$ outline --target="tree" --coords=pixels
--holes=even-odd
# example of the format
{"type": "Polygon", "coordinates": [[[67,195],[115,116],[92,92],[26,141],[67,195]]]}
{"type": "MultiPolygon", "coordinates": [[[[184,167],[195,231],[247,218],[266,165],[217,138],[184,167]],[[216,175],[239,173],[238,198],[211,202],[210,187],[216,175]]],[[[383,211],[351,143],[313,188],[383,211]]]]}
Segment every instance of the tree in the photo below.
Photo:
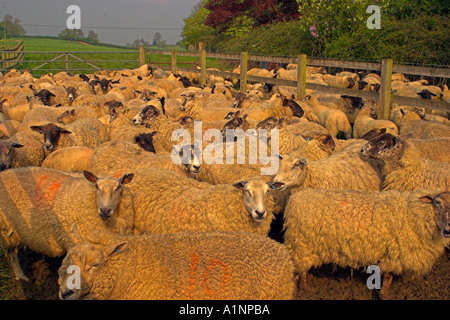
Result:
{"type": "Polygon", "coordinates": [[[227,1],[221,0],[209,0],[205,6],[210,12],[204,23],[213,28],[220,33],[224,33],[231,27],[236,27],[241,21],[246,21],[248,32],[252,28],[279,21],[286,21],[294,19],[298,19],[299,15],[297,2],[292,0],[267,0],[263,1],[257,0],[231,0],[227,1]]]}
{"type": "Polygon", "coordinates": [[[89,30],[88,34],[86,38],[86,41],[92,44],[98,44],[99,40],[97,33],[96,34],[93,30],[89,30]]]}
{"type": "Polygon", "coordinates": [[[84,40],[84,34],[82,30],[80,29],[69,29],[67,28],[63,30],[58,34],[59,39],[60,38],[66,40],[70,40],[74,41],[75,40],[77,41],[84,40]]]}
{"type": "Polygon", "coordinates": [[[26,35],[26,31],[22,25],[20,19],[14,17],[8,14],[4,16],[3,20],[0,24],[1,30],[5,29],[8,37],[18,37],[26,35]]]}
{"type": "Polygon", "coordinates": [[[160,32],[156,32],[153,39],[153,45],[157,46],[160,45],[160,44],[162,40],[162,36],[160,32]]]}
{"type": "Polygon", "coordinates": [[[190,16],[184,19],[185,24],[183,28],[182,35],[182,44],[187,46],[190,45],[196,45],[200,42],[206,43],[210,41],[214,38],[216,34],[215,30],[211,27],[206,25],[205,21],[208,16],[211,12],[205,7],[206,1],[201,1],[195,6],[192,11],[190,16]]]}

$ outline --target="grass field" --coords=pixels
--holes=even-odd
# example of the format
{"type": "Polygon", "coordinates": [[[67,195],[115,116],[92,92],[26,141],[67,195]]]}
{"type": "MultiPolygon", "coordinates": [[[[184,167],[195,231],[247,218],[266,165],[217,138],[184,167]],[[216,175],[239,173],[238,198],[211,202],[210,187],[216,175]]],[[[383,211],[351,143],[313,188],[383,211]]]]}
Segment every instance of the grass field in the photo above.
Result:
{"type": "MultiPolygon", "coordinates": [[[[37,70],[32,71],[33,75],[38,75],[51,72],[54,73],[60,72],[54,69],[65,69],[67,60],[69,72],[73,74],[86,73],[92,73],[96,71],[94,67],[82,62],[71,56],[61,53],[44,53],[58,51],[71,52],[89,51],[93,53],[73,53],[73,55],[83,60],[92,61],[91,64],[101,69],[117,69],[138,68],[138,53],[136,48],[107,45],[93,45],[81,42],[64,40],[53,38],[35,37],[27,37],[23,39],[25,52],[39,52],[33,53],[25,54],[24,59],[17,69],[32,69],[44,64],[37,70]],[[45,64],[48,61],[57,57],[62,54],[63,55],[53,62],[45,64]],[[98,60],[106,60],[102,63],[98,60]],[[80,69],[91,69],[89,70],[78,70],[80,69]],[[119,60],[129,60],[127,61],[117,61],[119,60]]],[[[186,51],[182,46],[168,46],[162,47],[150,46],[146,55],[146,62],[149,61],[161,68],[166,69],[170,68],[171,59],[170,55],[152,54],[150,50],[168,50],[175,49],[178,51],[186,51]]],[[[178,67],[187,68],[191,67],[198,58],[194,57],[178,56],[176,61],[181,64],[178,67]]],[[[214,63],[216,59],[207,59],[208,67],[213,67],[220,68],[220,64],[214,63]]],[[[10,40],[18,40],[16,37],[10,40]]]]}

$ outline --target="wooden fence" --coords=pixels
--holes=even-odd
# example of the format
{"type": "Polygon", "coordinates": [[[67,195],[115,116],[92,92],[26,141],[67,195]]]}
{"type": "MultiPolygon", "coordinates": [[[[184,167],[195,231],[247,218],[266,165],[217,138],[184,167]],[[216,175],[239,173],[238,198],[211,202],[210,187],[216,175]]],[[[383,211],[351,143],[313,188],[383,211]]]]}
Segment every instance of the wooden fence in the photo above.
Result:
{"type": "Polygon", "coordinates": [[[23,42],[22,40],[17,40],[18,44],[13,48],[9,49],[5,46],[4,50],[0,50],[1,56],[0,67],[0,71],[7,71],[17,66],[22,60],[24,55],[23,51],[24,47],[23,42]]]}
{"type": "Polygon", "coordinates": [[[208,53],[208,57],[213,58],[238,61],[240,65],[240,73],[227,72],[207,69],[206,62],[207,55],[205,50],[198,52],[178,52],[173,51],[149,51],[154,54],[171,55],[171,71],[175,73],[182,71],[200,73],[200,85],[206,84],[208,75],[218,76],[229,79],[240,79],[240,91],[246,92],[248,82],[259,82],[297,88],[297,99],[301,100],[305,98],[307,89],[328,93],[346,95],[375,100],[380,104],[379,119],[388,119],[391,103],[415,106],[446,111],[450,111],[450,103],[445,102],[400,96],[391,94],[391,81],[393,73],[401,73],[409,75],[416,75],[443,78],[450,78],[450,68],[436,68],[395,64],[392,59],[384,59],[380,63],[372,62],[344,61],[318,58],[307,58],[305,54],[294,57],[274,57],[255,55],[249,55],[246,51],[239,54],[215,53],[208,53]],[[381,74],[381,87],[378,93],[367,91],[335,87],[307,82],[306,77],[306,66],[333,67],[337,68],[370,71],[374,71],[381,74]],[[297,64],[297,77],[295,81],[291,80],[253,76],[247,74],[249,61],[289,64],[297,64]],[[200,69],[192,68],[177,68],[177,56],[189,56],[198,57],[200,61],[200,69]]]}

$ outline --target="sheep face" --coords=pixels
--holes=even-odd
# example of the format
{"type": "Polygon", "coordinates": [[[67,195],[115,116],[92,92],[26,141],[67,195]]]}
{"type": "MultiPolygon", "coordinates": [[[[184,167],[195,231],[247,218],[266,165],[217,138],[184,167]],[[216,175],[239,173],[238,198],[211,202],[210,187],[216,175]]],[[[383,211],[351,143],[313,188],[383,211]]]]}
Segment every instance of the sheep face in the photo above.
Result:
{"type": "Polygon", "coordinates": [[[301,157],[291,156],[284,157],[279,155],[281,162],[280,167],[278,173],[273,179],[273,183],[282,183],[278,190],[283,190],[286,188],[294,186],[301,185],[306,177],[307,167],[308,164],[306,159],[301,157]]]}
{"type": "Polygon", "coordinates": [[[51,92],[50,91],[46,89],[43,89],[38,92],[34,94],[34,96],[39,98],[44,105],[48,106],[50,101],[51,97],[56,97],[56,95],[51,92]]]}
{"type": "Polygon", "coordinates": [[[362,109],[364,106],[364,102],[362,98],[350,96],[345,95],[341,95],[341,97],[345,99],[349,99],[352,105],[355,109],[362,109]]]}
{"type": "Polygon", "coordinates": [[[446,238],[450,238],[450,192],[446,191],[436,195],[431,194],[426,196],[421,197],[420,200],[426,203],[430,203],[433,207],[435,215],[434,217],[436,225],[439,229],[442,236],[446,238]]]}
{"type": "Polygon", "coordinates": [[[234,102],[233,100],[232,108],[237,108],[241,107],[243,102],[244,102],[247,97],[247,95],[243,93],[239,92],[235,97],[234,102]]]}
{"type": "Polygon", "coordinates": [[[363,159],[373,159],[380,160],[384,161],[398,158],[401,154],[404,149],[405,144],[403,139],[399,136],[395,136],[388,133],[386,133],[381,135],[374,138],[362,147],[360,154],[363,159]]]}
{"type": "Polygon", "coordinates": [[[76,113],[75,109],[70,109],[72,110],[67,110],[57,117],[57,122],[60,123],[66,124],[71,123],[74,117],[76,117],[76,113]]]}
{"type": "Polygon", "coordinates": [[[140,147],[149,152],[151,152],[155,153],[155,151],[153,143],[153,136],[158,132],[154,131],[150,133],[142,133],[135,137],[135,143],[137,143],[140,147]]]}
{"type": "Polygon", "coordinates": [[[186,106],[187,104],[192,102],[193,103],[195,99],[195,94],[193,93],[186,93],[188,94],[183,94],[181,95],[183,99],[182,102],[180,109],[181,111],[185,111],[186,106]]]}
{"type": "Polygon", "coordinates": [[[66,91],[68,99],[70,104],[72,104],[72,103],[77,96],[77,88],[73,87],[67,87],[69,88],[64,87],[64,88],[66,91]]]}
{"type": "Polygon", "coordinates": [[[191,81],[186,77],[185,76],[181,77],[177,80],[181,82],[185,89],[186,88],[187,88],[191,86],[192,85],[191,81]]]}
{"type": "Polygon", "coordinates": [[[71,238],[76,245],[69,249],[58,272],[59,276],[58,281],[59,287],[59,291],[58,295],[60,300],[76,300],[82,298],[86,298],[90,291],[94,283],[96,277],[105,265],[108,259],[115,254],[119,254],[127,243],[121,242],[115,243],[110,246],[94,244],[82,239],[78,233],[75,225],[75,231],[72,231],[71,238]],[[76,265],[80,271],[79,288],[73,285],[73,280],[69,278],[73,273],[69,268],[76,265]]]}
{"type": "Polygon", "coordinates": [[[279,122],[278,119],[272,116],[270,117],[269,117],[260,122],[256,125],[256,129],[264,129],[269,130],[273,129],[277,127],[279,122]]]}
{"type": "Polygon", "coordinates": [[[319,142],[318,146],[323,150],[327,152],[332,152],[335,148],[336,144],[331,135],[329,134],[320,134],[322,135],[310,136],[302,135],[303,138],[307,141],[315,140],[319,142]]]}
{"type": "Polygon", "coordinates": [[[433,93],[426,89],[424,89],[420,92],[416,94],[420,95],[423,99],[430,100],[432,99],[432,96],[437,96],[437,95],[433,93]]]}
{"type": "Polygon", "coordinates": [[[191,174],[196,174],[200,173],[202,160],[201,159],[201,150],[198,144],[187,145],[183,146],[178,149],[174,147],[177,152],[178,152],[179,156],[182,160],[185,169],[191,174]]]}
{"type": "Polygon", "coordinates": [[[146,106],[138,113],[137,113],[133,119],[133,123],[136,125],[142,125],[144,124],[151,119],[160,115],[161,111],[154,106],[152,105],[148,105],[150,106],[146,106]]]}
{"type": "Polygon", "coordinates": [[[361,139],[369,141],[383,134],[385,134],[387,129],[385,128],[381,128],[377,129],[377,128],[369,131],[361,137],[361,139]]]}
{"type": "Polygon", "coordinates": [[[118,179],[110,177],[99,178],[90,172],[88,171],[83,171],[85,178],[90,182],[94,184],[96,189],[95,191],[99,217],[103,220],[106,220],[112,217],[120,202],[123,188],[123,184],[124,185],[132,181],[134,174],[125,174],[122,178],[118,179]]]}
{"type": "Polygon", "coordinates": [[[13,148],[20,148],[24,146],[18,143],[1,142],[0,145],[0,171],[3,171],[9,168],[12,158],[12,152],[13,148]]]}
{"type": "Polygon", "coordinates": [[[232,184],[236,188],[243,191],[243,203],[247,211],[251,216],[254,220],[259,222],[263,220],[267,216],[266,207],[266,199],[270,188],[274,188],[270,182],[269,183],[259,180],[252,180],[248,181],[243,181],[232,184]]]}
{"type": "Polygon", "coordinates": [[[58,143],[61,136],[62,135],[66,134],[70,134],[71,132],[56,125],[51,123],[48,123],[48,124],[40,126],[30,126],[30,129],[39,133],[43,135],[44,137],[44,145],[46,149],[50,151],[54,149],[54,148],[58,143]]]}

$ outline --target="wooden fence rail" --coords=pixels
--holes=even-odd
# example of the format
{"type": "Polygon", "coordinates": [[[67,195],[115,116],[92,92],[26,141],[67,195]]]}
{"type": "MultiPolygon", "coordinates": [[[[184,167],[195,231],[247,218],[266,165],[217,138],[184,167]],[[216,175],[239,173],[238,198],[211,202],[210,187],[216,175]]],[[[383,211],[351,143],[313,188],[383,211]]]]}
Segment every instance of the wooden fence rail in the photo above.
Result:
{"type": "Polygon", "coordinates": [[[2,50],[0,50],[1,56],[0,70],[2,71],[6,71],[11,69],[17,66],[22,60],[24,55],[23,50],[24,48],[23,41],[19,41],[16,47],[9,49],[6,48],[6,47],[2,50]]]}
{"type": "Polygon", "coordinates": [[[302,100],[306,95],[306,89],[315,90],[332,94],[348,95],[365,99],[372,99],[379,103],[380,107],[378,115],[380,119],[388,119],[392,102],[401,105],[409,105],[445,111],[450,111],[450,103],[445,102],[400,96],[391,94],[391,81],[393,73],[401,73],[411,75],[417,75],[442,78],[450,78],[450,66],[443,68],[436,68],[395,64],[391,59],[384,59],[381,63],[373,62],[346,61],[318,58],[307,58],[305,54],[294,57],[276,57],[256,55],[249,55],[245,52],[239,53],[208,53],[208,58],[224,59],[238,61],[240,65],[240,73],[227,72],[207,69],[206,64],[206,51],[197,52],[153,51],[148,53],[167,55],[171,55],[171,72],[182,71],[200,73],[200,84],[205,85],[207,81],[207,75],[212,75],[230,79],[240,79],[240,91],[247,92],[247,82],[259,82],[297,88],[297,99],[302,100]],[[381,87],[379,93],[359,90],[342,88],[310,83],[306,81],[306,66],[316,66],[369,71],[376,71],[381,73],[381,87]],[[269,78],[247,75],[248,61],[290,64],[297,64],[297,80],[290,80],[274,78],[269,78]],[[177,68],[177,56],[191,56],[200,58],[200,69],[177,68]]]}

